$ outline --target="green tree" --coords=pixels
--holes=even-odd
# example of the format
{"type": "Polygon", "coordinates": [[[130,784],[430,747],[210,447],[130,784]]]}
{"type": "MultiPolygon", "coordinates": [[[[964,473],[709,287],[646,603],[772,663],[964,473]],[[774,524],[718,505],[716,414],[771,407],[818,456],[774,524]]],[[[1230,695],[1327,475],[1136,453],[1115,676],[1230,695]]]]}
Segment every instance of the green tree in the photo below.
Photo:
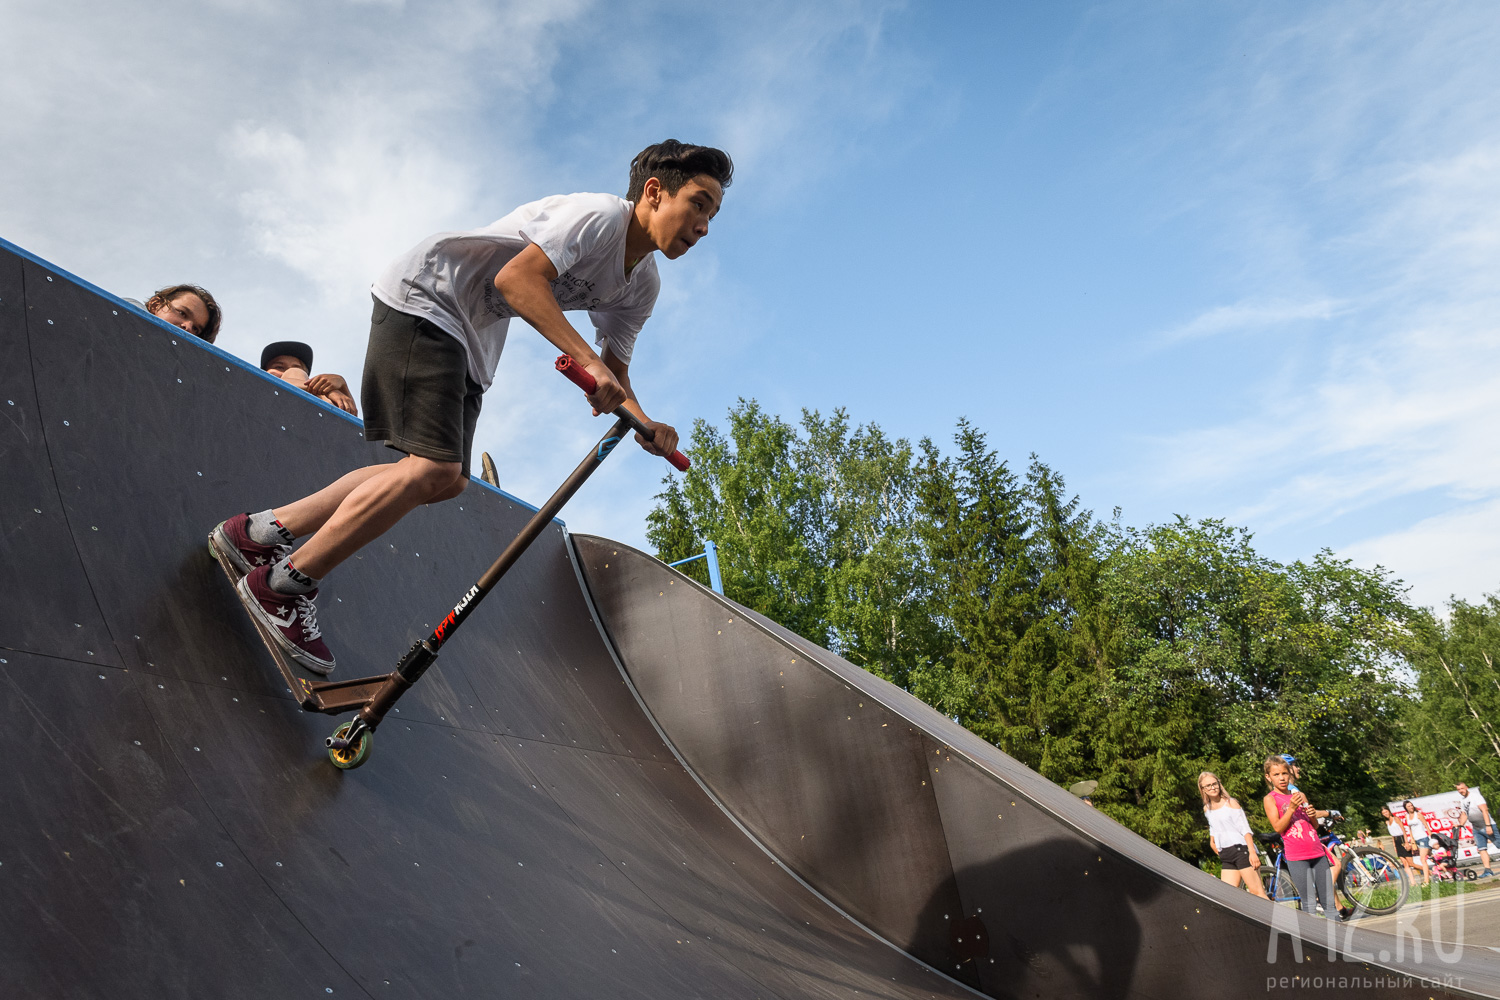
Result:
{"type": "MultiPolygon", "coordinates": [[[[725,594],[823,646],[828,640],[823,562],[811,527],[817,500],[814,487],[798,469],[801,447],[795,427],[764,412],[756,402],[743,400],[730,411],[728,435],[700,419],[695,422],[687,452],[693,463],[679,481],[669,473],[657,507],[648,515],[647,535],[663,560],[673,561],[701,552],[703,539],[712,538],[718,546],[725,594]]],[[[700,580],[706,580],[701,564],[690,564],[700,580]]]]}
{"type": "MultiPolygon", "coordinates": [[[[945,711],[970,730],[1005,749],[1024,750],[1034,730],[1028,725],[1025,682],[1012,674],[1010,653],[1029,623],[1034,571],[1028,558],[1023,500],[1016,477],[986,444],[984,435],[962,420],[955,436],[958,454],[946,459],[929,440],[922,443],[919,534],[932,569],[938,646],[913,667],[918,673],[910,680],[913,693],[926,700],[941,692],[945,711]]],[[[1036,763],[1036,755],[1024,752],[1016,755],[1028,764],[1036,763]]]]}
{"type": "Polygon", "coordinates": [[[1106,652],[1108,667],[1098,687],[1103,701],[1093,743],[1093,762],[1101,783],[1096,798],[1100,808],[1158,844],[1188,857],[1204,850],[1196,780],[1199,770],[1215,770],[1243,797],[1246,783],[1232,780],[1218,712],[1224,681],[1236,672],[1224,659],[1235,652],[1235,628],[1244,563],[1249,560],[1248,541],[1218,523],[1195,525],[1180,517],[1174,524],[1114,532],[1100,587],[1104,618],[1113,623],[1106,652]]]}
{"type": "Polygon", "coordinates": [[[1451,600],[1446,623],[1428,612],[1415,623],[1412,657],[1421,697],[1418,709],[1412,713],[1413,740],[1422,758],[1433,765],[1411,788],[1444,786],[1460,780],[1473,784],[1500,782],[1500,671],[1495,663],[1500,654],[1500,599],[1492,594],[1479,603],[1451,600]]]}
{"type": "Polygon", "coordinates": [[[810,527],[825,569],[825,599],[831,648],[850,660],[884,677],[901,682],[907,665],[921,658],[929,648],[935,628],[928,604],[930,574],[915,526],[917,483],[912,447],[904,440],[891,440],[874,423],[850,430],[847,415],[840,409],[828,420],[816,412],[803,414],[804,439],[799,463],[813,499],[810,527]]]}
{"type": "MultiPolygon", "coordinates": [[[[766,413],[753,401],[742,401],[730,411],[728,435],[699,419],[686,449],[694,464],[680,479],[669,475],[648,520],[647,535],[663,560],[674,561],[702,551],[704,538],[717,542],[726,595],[881,675],[898,679],[927,646],[933,620],[925,605],[929,577],[914,529],[915,479],[911,446],[905,440],[891,440],[875,424],[852,428],[843,410],[828,418],[806,411],[798,428],[766,413]]],[[[704,579],[702,566],[689,564],[696,578],[704,579]]]]}
{"type": "Polygon", "coordinates": [[[1020,482],[971,424],[960,420],[953,458],[942,458],[930,444],[925,444],[919,528],[932,566],[935,588],[932,605],[941,617],[940,645],[912,677],[911,690],[926,701],[940,696],[942,709],[970,729],[1055,781],[1077,780],[1089,756],[1093,682],[1102,666],[1097,629],[1080,627],[1090,619],[1089,604],[1099,574],[1092,517],[1066,496],[1063,479],[1033,456],[1025,483],[1020,482]]]}
{"type": "Polygon", "coordinates": [[[1272,753],[1292,752],[1304,768],[1303,786],[1320,806],[1339,808],[1362,822],[1372,822],[1404,752],[1404,688],[1397,672],[1411,614],[1399,584],[1381,570],[1363,571],[1324,552],[1311,562],[1283,566],[1254,552],[1248,532],[1212,519],[1195,523],[1180,517],[1174,523],[1121,532],[1105,578],[1111,618],[1118,624],[1117,664],[1106,692],[1110,707],[1097,748],[1102,788],[1119,794],[1117,817],[1168,848],[1191,854],[1197,820],[1196,771],[1213,770],[1242,798],[1264,795],[1261,762],[1272,753]]]}
{"type": "Polygon", "coordinates": [[[1447,625],[1410,608],[1400,583],[1379,568],[1365,571],[1324,551],[1308,561],[1282,565],[1255,552],[1249,532],[1212,519],[1132,528],[1096,521],[1066,489],[1063,478],[1034,455],[1020,479],[973,425],[960,420],[947,456],[930,441],[891,440],[875,424],[853,426],[846,413],[805,412],[795,427],[743,399],[729,413],[727,432],[697,420],[687,449],[695,464],[680,478],[669,476],[648,521],[648,537],[667,561],[696,554],[709,537],[718,543],[727,595],[894,682],[1055,782],[1098,778],[1097,806],[1151,840],[1188,858],[1208,853],[1196,784],[1199,770],[1216,771],[1258,823],[1262,760],[1271,753],[1292,752],[1303,761],[1305,787],[1317,803],[1371,824],[1382,800],[1435,774],[1413,751],[1415,733],[1442,756],[1443,773],[1492,776],[1500,759],[1500,736],[1489,722],[1500,707],[1500,603],[1456,605],[1447,625]],[[1406,680],[1418,676],[1420,699],[1406,680]]]}

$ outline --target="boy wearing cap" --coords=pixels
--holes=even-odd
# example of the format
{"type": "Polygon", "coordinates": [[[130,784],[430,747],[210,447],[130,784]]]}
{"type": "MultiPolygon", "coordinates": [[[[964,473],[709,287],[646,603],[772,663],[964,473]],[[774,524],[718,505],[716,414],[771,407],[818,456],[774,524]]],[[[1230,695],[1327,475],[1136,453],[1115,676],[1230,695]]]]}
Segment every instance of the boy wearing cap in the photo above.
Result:
{"type": "Polygon", "coordinates": [[[483,393],[492,382],[511,317],[520,317],[585,369],[597,384],[587,399],[597,415],[625,405],[654,435],[635,439],[651,454],[670,456],[679,442],[676,428],[650,420],[634,395],[628,373],[635,338],[653,309],[659,288],[655,254],[676,260],[705,236],[733,174],[732,160],[718,149],[669,140],[647,147],[632,160],[627,198],[604,194],[557,195],[526,204],[482,230],[436,233],[393,262],[371,289],[375,302],[361,393],[367,436],[406,454],[400,461],[355,470],[311,496],[256,514],[240,514],[216,526],[209,540],[217,555],[245,574],[238,585],[241,599],[293,660],[316,673],[329,674],[336,663],[321,634],[314,602],[323,576],[418,506],[459,496],[467,482],[472,443],[483,393]],[[595,328],[598,353],[577,333],[563,311],[587,310],[595,328]],[[295,538],[310,535],[294,558],[288,553],[295,538]]]}
{"type": "Polygon", "coordinates": [[[1288,766],[1292,781],[1288,786],[1289,790],[1294,793],[1300,791],[1294,781],[1300,780],[1300,768],[1297,763],[1297,759],[1292,755],[1288,753],[1282,753],[1279,756],[1288,766]]]}
{"type": "Polygon", "coordinates": [[[261,369],[356,416],[358,411],[344,377],[334,374],[309,375],[313,362],[313,352],[310,346],[302,342],[285,341],[268,344],[263,350],[260,365],[261,369]]]}

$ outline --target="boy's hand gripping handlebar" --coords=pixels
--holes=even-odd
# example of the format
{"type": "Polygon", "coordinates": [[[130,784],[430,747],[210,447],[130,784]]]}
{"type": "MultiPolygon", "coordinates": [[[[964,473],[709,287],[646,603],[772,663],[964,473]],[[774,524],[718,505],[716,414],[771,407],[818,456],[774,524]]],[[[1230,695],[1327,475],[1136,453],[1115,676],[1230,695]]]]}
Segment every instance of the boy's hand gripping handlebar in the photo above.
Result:
{"type": "MultiPolygon", "coordinates": [[[[597,385],[595,378],[590,374],[570,356],[565,354],[558,357],[555,365],[557,370],[578,386],[587,394],[593,393],[597,385]]],[[[653,432],[644,425],[639,418],[622,405],[613,411],[613,415],[627,422],[632,429],[648,441],[654,438],[653,432]]],[[[674,451],[666,460],[680,471],[686,471],[691,466],[688,458],[680,451],[674,451]]]]}

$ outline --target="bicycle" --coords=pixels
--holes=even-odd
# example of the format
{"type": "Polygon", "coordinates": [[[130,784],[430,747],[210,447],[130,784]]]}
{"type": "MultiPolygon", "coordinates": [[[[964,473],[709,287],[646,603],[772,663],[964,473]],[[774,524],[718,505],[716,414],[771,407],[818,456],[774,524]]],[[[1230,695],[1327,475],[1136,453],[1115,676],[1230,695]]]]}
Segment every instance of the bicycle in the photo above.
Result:
{"type": "MultiPolygon", "coordinates": [[[[1340,871],[1335,886],[1335,897],[1343,897],[1356,913],[1389,914],[1399,909],[1406,901],[1410,888],[1405,871],[1395,858],[1376,847],[1349,845],[1330,830],[1320,833],[1320,839],[1340,862],[1340,871]]],[[[1261,865],[1259,872],[1269,898],[1278,903],[1297,903],[1300,909],[1300,892],[1283,862],[1283,850],[1276,850],[1273,864],[1261,865]]],[[[1281,835],[1256,833],[1256,839],[1268,845],[1281,843],[1281,835]]],[[[1328,826],[1341,821],[1343,817],[1335,811],[1326,822],[1328,826]]]]}

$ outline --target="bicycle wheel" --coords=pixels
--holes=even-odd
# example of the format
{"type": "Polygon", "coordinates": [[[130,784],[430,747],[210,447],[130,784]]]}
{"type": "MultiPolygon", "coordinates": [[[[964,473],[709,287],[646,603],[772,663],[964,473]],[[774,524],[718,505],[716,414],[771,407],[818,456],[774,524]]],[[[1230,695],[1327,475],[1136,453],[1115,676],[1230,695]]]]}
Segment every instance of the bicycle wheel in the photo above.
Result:
{"type": "Polygon", "coordinates": [[[1286,869],[1263,864],[1258,870],[1268,897],[1274,902],[1288,904],[1298,904],[1299,895],[1294,883],[1286,869]]]}
{"type": "Polygon", "coordinates": [[[1409,884],[1404,870],[1397,860],[1378,848],[1360,847],[1353,849],[1353,856],[1340,873],[1338,890],[1359,913],[1388,914],[1396,911],[1406,900],[1409,890],[1409,884]]]}
{"type": "MultiPolygon", "coordinates": [[[[1359,863],[1355,845],[1344,841],[1336,849],[1338,872],[1334,880],[1335,895],[1341,906],[1355,906],[1355,901],[1345,890],[1345,874],[1359,863]]],[[[1360,875],[1356,873],[1352,878],[1357,885],[1360,875]]]]}

